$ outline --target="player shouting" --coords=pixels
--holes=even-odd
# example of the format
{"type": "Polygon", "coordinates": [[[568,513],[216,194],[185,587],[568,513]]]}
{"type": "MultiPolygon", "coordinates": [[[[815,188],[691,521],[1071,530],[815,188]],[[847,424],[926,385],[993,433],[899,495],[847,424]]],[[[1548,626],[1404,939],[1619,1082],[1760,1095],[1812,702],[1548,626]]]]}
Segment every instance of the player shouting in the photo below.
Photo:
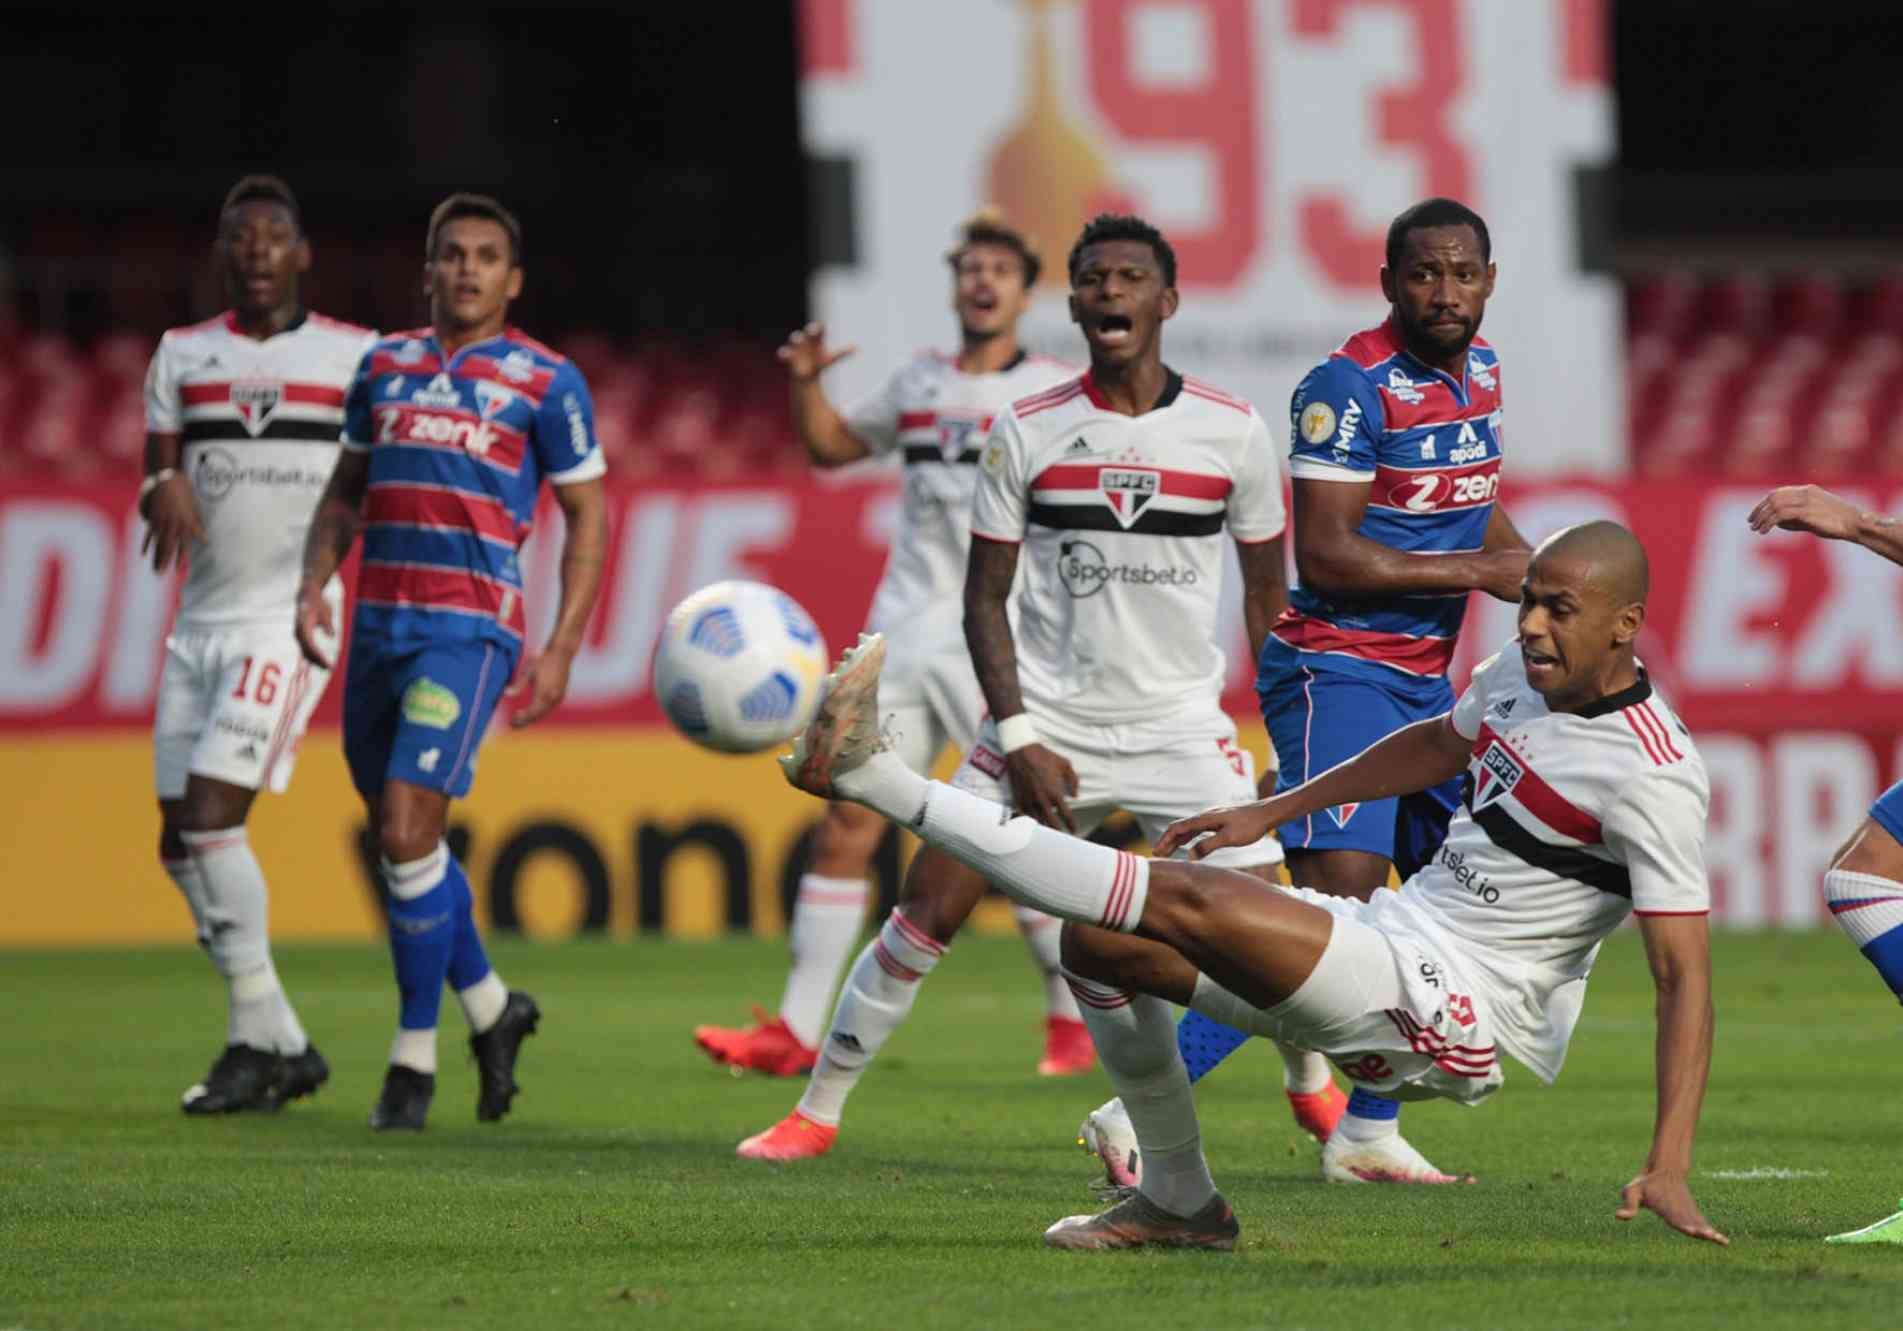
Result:
{"type": "Polygon", "coordinates": [[[456,193],[435,208],[428,231],[424,280],[433,325],[381,339],[364,359],[348,397],[342,457],[312,519],[297,606],[298,641],[313,662],[324,662],[333,611],[321,593],[362,529],[364,544],[345,693],[344,744],[353,782],[366,803],[389,894],[390,942],[401,999],[399,1026],[372,1127],[422,1129],[434,1089],[437,1017],[445,979],[458,992],[479,1073],[478,1120],[500,1119],[518,1090],[513,1074],[521,1041],[535,1030],[540,1012],[530,995],[507,989],[491,967],[476,928],[468,879],[444,839],[450,800],[469,791],[480,741],[522,653],[525,621],[517,557],[546,477],[566,520],[560,602],[545,650],[527,662],[516,685],[529,699],[511,723],[529,725],[559,704],[599,586],[605,538],[602,454],[596,444],[588,388],[572,363],[506,324],[507,310],[522,288],[521,230],[514,216],[492,198],[456,193]]]}
{"type": "MultiPolygon", "coordinates": [[[[984,451],[971,520],[972,540],[964,593],[965,634],[990,713],[954,779],[960,788],[1016,807],[1050,828],[1085,836],[1119,807],[1137,816],[1150,835],[1209,800],[1254,797],[1253,765],[1220,705],[1224,658],[1215,643],[1224,528],[1241,554],[1247,623],[1257,647],[1285,598],[1280,534],[1284,525],[1280,480],[1267,427],[1248,404],[1166,367],[1161,354],[1162,325],[1177,309],[1175,256],[1161,233],[1135,217],[1101,216],[1085,227],[1069,254],[1070,309],[1090,348],[1090,371],[1012,405],[998,417],[984,451]],[[1007,611],[1021,571],[1016,632],[1007,611]]],[[[834,1142],[846,1097],[913,1004],[920,981],[936,966],[986,887],[985,873],[930,845],[912,861],[903,896],[843,993],[806,1093],[788,1118],[739,1145],[742,1157],[782,1160],[822,1155],[834,1142]]],[[[1272,873],[1281,848],[1267,835],[1223,852],[1222,862],[1272,873]]],[[[1332,1082],[1320,1058],[1290,1052],[1318,1077],[1296,1109],[1322,1113],[1332,1082]]]]}
{"type": "Polygon", "coordinates": [[[1549,1081],[1559,1072],[1600,943],[1635,913],[1657,989],[1657,1116],[1645,1167],[1623,1190],[1619,1219],[1649,1208],[1682,1233],[1724,1245],[1687,1185],[1713,1035],[1703,842],[1709,789],[1702,759],[1632,653],[1645,616],[1648,577],[1644,552],[1624,527],[1596,522],[1559,533],[1536,551],[1525,576],[1517,639],[1481,667],[1451,712],[1406,726],[1328,772],[1268,799],[1183,819],[1158,841],[1159,852],[1189,851],[1197,863],[1144,859],[1060,834],[959,787],[924,780],[882,750],[875,697],[882,642],[874,636],[845,655],[815,720],[782,763],[792,784],[820,796],[857,800],[898,821],[1021,901],[1065,918],[1064,952],[1100,1057],[1133,1120],[1144,1164],[1139,1190],[1101,1214],[1060,1219],[1044,1235],[1057,1248],[1233,1247],[1240,1227],[1211,1180],[1167,1002],[1183,1004],[1239,1028],[1325,1050],[1357,1084],[1391,1096],[1481,1101],[1501,1084],[1503,1051],[1549,1081]],[[1434,859],[1395,891],[1364,900],[1274,887],[1209,862],[1327,807],[1426,790],[1465,772],[1463,803],[1434,859]]]}
{"type": "MultiPolygon", "coordinates": [[[[1833,857],[1823,880],[1825,899],[1834,918],[1867,958],[1894,997],[1903,1003],[1903,780],[1880,795],[1863,823],[1833,857]]],[[[1806,485],[1773,489],[1748,517],[1754,531],[1791,530],[1858,544],[1895,563],[1903,564],[1903,521],[1867,511],[1818,486],[1806,485]]],[[[1902,1211],[1858,1230],[1828,1237],[1829,1243],[1903,1243],[1902,1211]]]]}
{"type": "MultiPolygon", "coordinates": [[[[1485,220],[1457,201],[1435,198],[1414,205],[1392,220],[1379,282],[1391,312],[1383,324],[1353,336],[1302,381],[1292,398],[1292,532],[1298,583],[1259,656],[1258,695],[1278,758],[1280,791],[1305,782],[1408,724],[1445,713],[1454,700],[1446,675],[1471,589],[1517,601],[1528,547],[1496,499],[1502,461],[1500,362],[1478,332],[1497,277],[1485,220]]],[[[1292,882],[1336,895],[1364,899],[1387,882],[1391,864],[1406,879],[1434,856],[1459,798],[1457,779],[1427,790],[1320,809],[1281,829],[1292,882]]],[[[1398,1132],[1398,1104],[1360,1089],[1322,1152],[1322,1172],[1331,1182],[1460,1182],[1427,1162],[1398,1132]]],[[[1202,1077],[1247,1038],[1192,1012],[1184,1016],[1178,1039],[1193,1080],[1202,1077]]],[[[1116,1181],[1124,1134],[1111,1105],[1087,1119],[1085,1132],[1116,1181]]]]}
{"type": "MultiPolygon", "coordinates": [[[[312,259],[290,187],[273,176],[246,176],[231,188],[221,208],[216,251],[234,306],[216,319],[163,334],[146,380],[147,442],[139,505],[157,572],[189,563],[161,679],[153,731],[162,862],[190,906],[200,943],[228,985],[226,1046],[204,1078],[184,1092],[182,1108],[193,1115],[272,1108],[316,1090],[329,1075],[325,1060],[309,1040],[275,972],[269,944],[266,880],[248,840],[245,821],[260,788],[286,791],[299,741],[330,672],[302,661],[288,612],[312,496],[335,466],[346,389],[373,333],[308,312],[300,305],[300,278],[312,259]]],[[[331,578],[314,593],[334,609],[340,585],[331,578]]]]}
{"type": "MultiPolygon", "coordinates": [[[[961,343],[956,356],[926,351],[896,371],[876,394],[842,414],[831,404],[818,380],[853,348],[828,349],[820,324],[796,331],[778,353],[789,374],[794,424],[815,465],[827,469],[898,451],[903,463],[902,505],[890,555],[870,612],[870,626],[893,636],[881,697],[902,757],[925,773],[949,740],[962,752],[976,734],[983,703],[960,626],[972,496],[982,444],[995,416],[1011,402],[1074,376],[1074,367],[1023,351],[1016,334],[1042,264],[1032,242],[994,213],[982,212],[962,224],[948,260],[961,343]]],[[[777,1015],[745,1028],[697,1027],[694,1040],[715,1061],[775,1075],[800,1075],[813,1069],[828,1002],[866,917],[869,865],[887,824],[857,805],[830,803],[812,843],[811,865],[800,881],[790,927],[791,964],[777,1015]]],[[[1075,1002],[1059,975],[1056,920],[1021,909],[1017,921],[1045,978],[1047,1009],[1042,1075],[1066,1075],[1088,1070],[1094,1057],[1075,1002]]]]}

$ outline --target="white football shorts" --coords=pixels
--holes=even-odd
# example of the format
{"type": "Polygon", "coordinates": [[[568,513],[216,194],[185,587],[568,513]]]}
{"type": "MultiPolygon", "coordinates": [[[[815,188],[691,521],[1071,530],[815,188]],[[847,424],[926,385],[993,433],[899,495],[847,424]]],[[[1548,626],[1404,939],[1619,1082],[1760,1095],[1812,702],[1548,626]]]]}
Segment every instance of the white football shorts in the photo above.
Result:
{"type": "MultiPolygon", "coordinates": [[[[191,773],[245,788],[283,793],[288,787],[298,746],[332,673],[307,662],[298,647],[288,613],[282,623],[242,625],[206,629],[178,628],[168,637],[153,726],[156,788],[159,799],[182,798],[191,773]]],[[[333,602],[333,617],[341,613],[333,602]]]]}
{"type": "Polygon", "coordinates": [[[1503,1075],[1485,1000],[1461,973],[1457,948],[1411,926],[1398,893],[1382,890],[1367,902],[1279,886],[1272,888],[1324,909],[1336,918],[1330,940],[1316,968],[1296,993],[1274,1008],[1260,1009],[1204,976],[1199,977],[1190,1006],[1204,1015],[1247,1032],[1324,1053],[1357,1085],[1395,1099],[1446,1098],[1473,1105],[1500,1087],[1503,1075]]]}
{"type": "MultiPolygon", "coordinates": [[[[1077,772],[1080,790],[1068,803],[1081,835],[1089,836],[1109,815],[1121,809],[1136,817],[1146,839],[1153,842],[1171,822],[1209,809],[1257,799],[1253,756],[1239,745],[1234,723],[1219,711],[1119,725],[1091,725],[1027,700],[1026,709],[1044,745],[1069,761],[1077,772]]],[[[951,783],[959,788],[1004,805],[1012,802],[1003,750],[994,724],[987,716],[951,783]]],[[[1284,859],[1280,843],[1271,835],[1248,846],[1220,849],[1205,861],[1232,869],[1277,864],[1284,859]]]]}
{"type": "Polygon", "coordinates": [[[880,718],[892,740],[893,749],[911,770],[926,775],[948,743],[964,753],[977,734],[985,704],[968,654],[961,640],[929,653],[891,653],[879,681],[880,718]]]}

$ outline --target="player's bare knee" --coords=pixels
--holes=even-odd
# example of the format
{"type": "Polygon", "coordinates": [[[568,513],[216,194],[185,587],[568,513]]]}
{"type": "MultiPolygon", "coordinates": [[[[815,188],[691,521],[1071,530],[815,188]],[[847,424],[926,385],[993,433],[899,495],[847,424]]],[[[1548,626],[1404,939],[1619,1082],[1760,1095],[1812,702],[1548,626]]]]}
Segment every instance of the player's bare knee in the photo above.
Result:
{"type": "Polygon", "coordinates": [[[377,827],[378,844],[382,856],[391,863],[402,864],[425,858],[433,852],[442,837],[442,829],[431,819],[420,817],[406,811],[392,811],[386,809],[377,827]]]}
{"type": "Polygon", "coordinates": [[[941,851],[926,846],[912,861],[902,887],[899,906],[907,920],[936,941],[949,945],[988,888],[984,878],[941,851]]]}
{"type": "Polygon", "coordinates": [[[1128,936],[1106,930],[1065,922],[1060,935],[1060,962],[1065,970],[1075,975],[1102,983],[1115,984],[1119,982],[1118,963],[1128,951],[1116,945],[1128,936]]]}
{"type": "Polygon", "coordinates": [[[175,822],[180,830],[190,832],[212,832],[242,826],[246,820],[252,792],[214,782],[204,782],[194,777],[179,804],[175,822]]]}

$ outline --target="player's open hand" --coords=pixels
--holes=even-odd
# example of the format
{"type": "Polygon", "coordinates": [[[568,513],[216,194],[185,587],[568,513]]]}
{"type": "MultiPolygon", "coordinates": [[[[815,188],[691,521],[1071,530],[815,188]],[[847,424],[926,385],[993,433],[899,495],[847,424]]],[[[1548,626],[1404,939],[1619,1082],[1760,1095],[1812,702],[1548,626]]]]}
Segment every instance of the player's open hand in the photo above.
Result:
{"type": "Polygon", "coordinates": [[[778,359],[787,366],[790,376],[799,382],[812,382],[826,369],[854,353],[857,347],[849,346],[833,350],[826,348],[824,324],[815,322],[793,332],[777,353],[778,359]]]}
{"type": "Polygon", "coordinates": [[[314,587],[307,583],[300,587],[296,603],[294,626],[295,634],[301,653],[310,663],[326,670],[332,668],[337,629],[331,609],[321,586],[314,587]]]}
{"type": "Polygon", "coordinates": [[[552,649],[527,659],[515,678],[503,695],[518,706],[511,718],[510,725],[518,729],[532,724],[556,708],[565,696],[572,658],[570,653],[552,649]]]}
{"type": "Polygon", "coordinates": [[[190,482],[182,473],[177,473],[152,489],[142,507],[147,524],[140,554],[152,554],[154,572],[164,574],[175,564],[184,566],[189,540],[206,540],[206,534],[190,482]]]}
{"type": "Polygon", "coordinates": [[[1859,524],[1859,510],[1855,505],[1820,487],[1808,484],[1781,487],[1773,490],[1753,508],[1748,520],[1753,531],[1762,534],[1777,529],[1800,531],[1831,539],[1855,540],[1859,524]]]}
{"type": "Polygon", "coordinates": [[[1054,829],[1076,834],[1077,826],[1067,801],[1078,793],[1079,781],[1074,767],[1068,760],[1041,744],[1029,744],[1012,752],[1006,759],[1008,776],[1016,810],[1054,829]]]}
{"type": "Polygon", "coordinates": [[[1652,1211],[1671,1227],[1686,1235],[1727,1247],[1730,1240],[1710,1224],[1691,1195],[1686,1177],[1682,1172],[1659,1170],[1639,1175],[1623,1188],[1621,1205],[1614,1215],[1622,1221],[1630,1221],[1643,1209],[1652,1211]]]}
{"type": "Polygon", "coordinates": [[[1272,832],[1285,820],[1277,815],[1273,798],[1214,809],[1178,821],[1167,827],[1152,851],[1157,858],[1167,857],[1187,846],[1189,859],[1199,860],[1220,848],[1250,845],[1272,832]]]}

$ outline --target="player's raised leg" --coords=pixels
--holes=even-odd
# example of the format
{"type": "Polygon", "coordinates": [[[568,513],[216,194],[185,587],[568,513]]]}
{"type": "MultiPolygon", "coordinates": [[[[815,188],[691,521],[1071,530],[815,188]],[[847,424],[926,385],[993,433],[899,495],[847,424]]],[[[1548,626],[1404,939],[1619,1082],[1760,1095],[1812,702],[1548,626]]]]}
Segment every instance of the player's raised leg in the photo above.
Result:
{"type": "MultiPolygon", "coordinates": [[[[1876,970],[1893,997],[1903,1003],[1903,783],[1889,788],[1871,809],[1870,816],[1837,853],[1824,877],[1825,898],[1834,918],[1876,970]]],[[[1828,1237],[1829,1243],[1903,1243],[1903,1209],[1897,1213],[1859,1230],[1828,1237]]]]}

